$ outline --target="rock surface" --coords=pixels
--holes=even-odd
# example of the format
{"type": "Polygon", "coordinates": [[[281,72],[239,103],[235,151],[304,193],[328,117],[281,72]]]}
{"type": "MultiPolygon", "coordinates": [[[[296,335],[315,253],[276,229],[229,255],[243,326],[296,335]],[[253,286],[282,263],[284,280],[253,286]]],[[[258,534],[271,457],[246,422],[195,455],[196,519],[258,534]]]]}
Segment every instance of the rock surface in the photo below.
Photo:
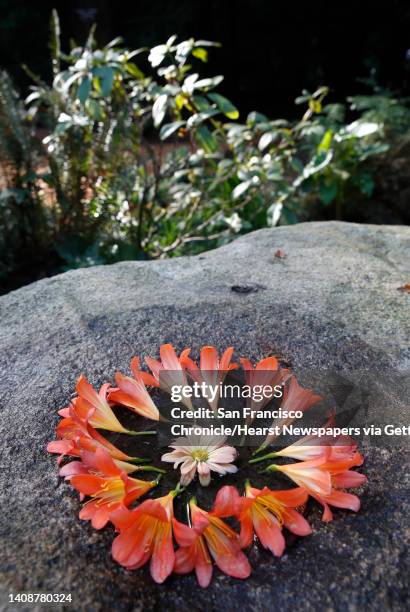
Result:
{"type": "MultiPolygon", "coordinates": [[[[180,349],[190,345],[194,351],[203,344],[234,345],[239,353],[255,358],[274,352],[296,367],[364,369],[381,378],[407,376],[410,368],[410,295],[397,289],[410,281],[410,228],[359,225],[336,223],[313,223],[256,232],[220,249],[195,257],[153,262],[128,262],[110,266],[77,270],[27,286],[0,298],[1,508],[1,556],[2,590],[5,603],[9,592],[72,592],[75,610],[235,610],[240,606],[242,610],[403,610],[408,596],[409,499],[408,456],[404,437],[389,445],[365,443],[366,466],[369,481],[362,493],[361,513],[336,512],[332,524],[321,523],[319,510],[314,508],[311,518],[315,534],[291,546],[279,561],[254,545],[249,556],[255,572],[244,583],[216,572],[209,590],[198,589],[194,576],[172,577],[163,585],[156,586],[145,569],[129,573],[115,564],[110,557],[111,529],[97,532],[78,519],[79,499],[57,476],[55,460],[45,452],[46,443],[53,438],[58,417],[55,410],[65,405],[82,371],[96,384],[111,378],[116,369],[126,370],[133,354],[156,356],[160,343],[171,342],[180,349]],[[285,259],[274,256],[277,249],[284,251],[285,259]]],[[[372,418],[408,424],[409,409],[403,402],[403,378],[392,402],[383,397],[371,414],[372,418]]]]}

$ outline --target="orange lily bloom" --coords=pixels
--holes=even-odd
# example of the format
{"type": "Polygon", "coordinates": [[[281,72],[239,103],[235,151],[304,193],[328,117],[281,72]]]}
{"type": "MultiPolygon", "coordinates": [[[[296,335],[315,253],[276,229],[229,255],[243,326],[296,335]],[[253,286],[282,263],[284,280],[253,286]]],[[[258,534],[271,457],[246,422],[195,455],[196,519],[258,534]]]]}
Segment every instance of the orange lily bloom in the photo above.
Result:
{"type": "MultiPolygon", "coordinates": [[[[289,385],[284,390],[283,398],[281,404],[281,409],[283,412],[290,411],[299,411],[306,412],[308,409],[323,399],[320,395],[315,394],[313,390],[305,388],[299,385],[295,377],[292,375],[289,385]]],[[[272,425],[283,428],[283,426],[288,425],[293,422],[294,418],[282,418],[278,423],[273,422],[272,425]]],[[[259,450],[262,450],[271,444],[277,436],[273,434],[268,436],[259,450]]]]}
{"type": "Polygon", "coordinates": [[[122,426],[112,410],[107,400],[107,395],[109,384],[104,384],[98,393],[93,388],[82,374],[77,382],[76,389],[78,396],[76,399],[76,407],[80,418],[86,419],[93,427],[121,433],[131,433],[127,429],[122,426]]]}
{"type": "MultiPolygon", "coordinates": [[[[212,346],[203,346],[200,352],[200,367],[189,357],[190,349],[186,349],[182,352],[180,360],[182,366],[186,368],[192,379],[202,385],[205,381],[206,385],[214,387],[219,385],[224,379],[228,371],[239,368],[237,364],[231,362],[234,349],[230,347],[225,350],[220,359],[216,348],[212,346]]],[[[207,398],[210,406],[215,411],[220,397],[218,393],[213,401],[207,398]]]]}
{"type": "Polygon", "coordinates": [[[115,379],[118,389],[111,390],[109,394],[109,400],[115,403],[125,406],[134,412],[144,417],[157,421],[159,420],[159,412],[147,390],[141,372],[134,367],[133,372],[134,377],[125,376],[118,372],[115,375],[115,379]]]}
{"type": "Polygon", "coordinates": [[[338,489],[361,486],[367,479],[364,475],[350,470],[351,467],[360,466],[363,462],[363,457],[357,452],[350,456],[343,453],[335,456],[335,451],[330,447],[321,447],[325,450],[323,456],[311,460],[298,463],[280,466],[275,464],[268,467],[265,471],[281,471],[301,487],[305,488],[309,494],[324,507],[323,521],[330,521],[333,517],[328,505],[358,511],[360,507],[360,501],[357,496],[338,489]]]}
{"type": "Polygon", "coordinates": [[[248,547],[252,542],[255,531],[263,547],[268,549],[276,556],[281,556],[285,548],[285,540],[281,530],[283,526],[293,533],[303,536],[310,534],[312,530],[305,518],[294,509],[306,503],[308,496],[306,489],[298,488],[282,491],[269,489],[265,487],[261,490],[252,487],[247,482],[245,490],[246,497],[239,500],[239,518],[241,525],[240,541],[243,548],[248,547]]]}
{"type": "Polygon", "coordinates": [[[143,481],[129,477],[116,465],[108,453],[100,448],[93,453],[86,451],[82,453],[82,464],[69,479],[73,487],[84,496],[90,496],[94,499],[87,502],[80,511],[79,518],[86,520],[90,519],[94,529],[100,529],[105,526],[110,519],[111,513],[123,506],[127,506],[146,493],[157,484],[157,481],[143,481]]]}
{"type": "Polygon", "coordinates": [[[305,488],[312,495],[330,495],[331,491],[331,477],[329,471],[322,469],[329,451],[326,447],[326,454],[323,456],[310,460],[291,464],[281,465],[273,464],[266,468],[265,472],[276,471],[280,471],[293,481],[300,487],[305,488]]]}
{"type": "Polygon", "coordinates": [[[346,459],[350,458],[355,454],[358,444],[347,436],[341,436],[337,439],[330,437],[316,438],[312,436],[301,439],[287,447],[274,453],[270,453],[268,457],[287,457],[300,460],[307,460],[326,455],[327,449],[329,449],[331,458],[335,460],[346,459]]]}
{"type": "Polygon", "coordinates": [[[208,521],[202,521],[198,515],[193,524],[193,531],[195,534],[195,540],[191,545],[184,547],[180,547],[175,554],[175,559],[174,572],[178,574],[185,574],[195,570],[197,580],[200,586],[204,588],[208,587],[211,581],[213,571],[211,558],[203,534],[202,536],[201,529],[208,525],[208,521]]]}
{"type": "Polygon", "coordinates": [[[229,527],[220,517],[227,516],[234,516],[237,512],[237,505],[239,496],[235,488],[226,486],[221,488],[217,495],[212,512],[208,512],[198,507],[194,499],[190,500],[190,509],[192,524],[192,530],[195,537],[194,541],[187,545],[177,540],[181,547],[176,551],[175,572],[183,574],[188,573],[195,569],[199,584],[203,587],[207,587],[211,581],[212,573],[211,556],[222,572],[233,577],[244,579],[250,575],[251,569],[247,558],[241,550],[241,546],[238,534],[229,527]]]}
{"type": "Polygon", "coordinates": [[[140,359],[137,357],[133,357],[130,364],[130,368],[133,375],[135,379],[141,378],[146,386],[151,386],[158,387],[159,383],[154,376],[140,369],[140,359]]]}
{"type": "MultiPolygon", "coordinates": [[[[282,457],[292,458],[297,460],[304,461],[321,457],[328,457],[334,460],[350,459],[354,456],[357,450],[357,443],[348,436],[342,435],[335,437],[331,435],[320,436],[316,435],[311,435],[303,437],[287,447],[260,457],[250,460],[250,463],[255,463],[269,459],[269,458],[282,457]]],[[[333,427],[334,420],[332,415],[324,426],[324,428],[329,428],[333,427]]]]}
{"type": "MultiPolygon", "coordinates": [[[[278,385],[282,385],[290,375],[289,370],[285,369],[280,369],[278,360],[274,356],[262,359],[253,367],[249,359],[241,357],[240,361],[245,372],[245,376],[246,384],[252,388],[255,386],[271,386],[272,388],[278,385]]],[[[250,408],[253,410],[261,410],[267,403],[271,401],[271,397],[265,397],[261,400],[257,401],[252,398],[250,408]]],[[[246,422],[249,424],[253,421],[253,417],[248,417],[246,422]]]]}
{"type": "Polygon", "coordinates": [[[128,569],[136,569],[142,566],[151,558],[150,569],[151,575],[155,582],[162,583],[172,573],[175,560],[172,532],[178,533],[178,539],[187,545],[193,541],[194,534],[189,527],[178,522],[173,515],[173,501],[176,491],[172,491],[167,495],[160,498],[145,501],[135,509],[128,511],[121,509],[111,517],[120,534],[115,538],[112,547],[113,558],[119,563],[128,569]]]}
{"type": "Polygon", "coordinates": [[[67,455],[79,457],[84,450],[95,452],[99,448],[108,452],[119,467],[128,473],[135,471],[139,468],[127,462],[132,461],[136,462],[140,461],[138,458],[127,455],[111,443],[90,425],[87,421],[80,418],[77,413],[74,399],[73,405],[69,407],[67,416],[61,420],[56,429],[56,432],[59,439],[51,442],[47,446],[48,452],[59,454],[58,463],[67,455]]]}
{"type": "Polygon", "coordinates": [[[324,510],[322,520],[328,522],[334,518],[329,506],[345,509],[349,509],[356,512],[360,509],[360,499],[354,494],[348,493],[340,489],[353,488],[358,487],[364,484],[367,480],[365,475],[351,470],[349,468],[362,465],[364,459],[357,451],[352,457],[348,458],[335,459],[330,455],[329,460],[319,468],[325,470],[330,474],[332,487],[330,494],[324,495],[310,493],[323,507],[324,510]]]}
{"type": "MultiPolygon", "coordinates": [[[[156,386],[160,387],[165,391],[170,393],[173,386],[183,386],[187,384],[185,369],[182,363],[184,356],[188,354],[191,349],[185,349],[181,354],[179,359],[172,344],[163,344],[160,348],[160,361],[154,359],[146,356],[145,361],[152,373],[153,377],[156,382],[156,386]]],[[[183,398],[183,402],[188,408],[192,409],[192,404],[190,398],[183,398]]]]}

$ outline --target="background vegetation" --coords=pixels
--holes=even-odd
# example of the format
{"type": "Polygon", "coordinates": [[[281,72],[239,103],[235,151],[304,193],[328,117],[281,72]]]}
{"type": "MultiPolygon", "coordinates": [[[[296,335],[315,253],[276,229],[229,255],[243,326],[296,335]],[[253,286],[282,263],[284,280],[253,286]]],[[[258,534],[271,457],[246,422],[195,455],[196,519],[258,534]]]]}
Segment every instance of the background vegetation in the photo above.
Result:
{"type": "MultiPolygon", "coordinates": [[[[326,85],[303,91],[282,120],[267,112],[266,94],[261,98],[260,111],[243,112],[236,100],[227,94],[223,75],[210,73],[221,50],[215,42],[172,36],[162,44],[130,50],[119,37],[101,46],[92,26],[82,46],[72,42],[62,46],[58,15],[52,12],[49,69],[35,55],[38,71],[25,67],[25,77],[3,70],[0,75],[0,282],[4,290],[64,269],[136,258],[150,258],[193,253],[219,245],[244,232],[263,227],[315,219],[344,219],[360,221],[409,223],[410,178],[408,172],[410,137],[410,109],[405,95],[406,71],[390,73],[402,81],[402,95],[380,86],[378,79],[379,71],[374,64],[362,86],[365,94],[336,98],[326,85]],[[22,90],[30,80],[30,91],[24,98],[16,89],[17,82],[22,90]]],[[[282,105],[285,90],[275,91],[271,109],[282,105]]],[[[250,45],[246,52],[256,62],[258,51],[250,45]]],[[[13,14],[17,24],[16,10],[10,10],[8,28],[13,29],[13,14]]],[[[238,93],[246,110],[248,102],[238,93]]],[[[270,77],[264,72],[265,86],[270,77]]]]}

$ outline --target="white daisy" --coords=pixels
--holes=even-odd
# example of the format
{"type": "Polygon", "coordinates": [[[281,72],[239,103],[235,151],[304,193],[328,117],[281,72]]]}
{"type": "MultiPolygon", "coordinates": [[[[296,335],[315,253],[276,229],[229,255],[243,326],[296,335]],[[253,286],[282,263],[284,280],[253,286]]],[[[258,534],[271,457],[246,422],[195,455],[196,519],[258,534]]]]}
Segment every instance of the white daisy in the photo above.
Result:
{"type": "Polygon", "coordinates": [[[169,447],[174,449],[172,452],[164,454],[161,459],[161,461],[174,463],[175,470],[180,464],[181,470],[181,477],[180,482],[182,486],[187,486],[194,478],[198,470],[199,480],[202,486],[208,486],[210,482],[211,476],[210,472],[214,471],[222,475],[229,473],[235,473],[239,470],[236,466],[230,464],[237,458],[237,452],[234,447],[224,445],[226,438],[215,438],[207,436],[198,436],[194,437],[180,437],[169,447]]]}

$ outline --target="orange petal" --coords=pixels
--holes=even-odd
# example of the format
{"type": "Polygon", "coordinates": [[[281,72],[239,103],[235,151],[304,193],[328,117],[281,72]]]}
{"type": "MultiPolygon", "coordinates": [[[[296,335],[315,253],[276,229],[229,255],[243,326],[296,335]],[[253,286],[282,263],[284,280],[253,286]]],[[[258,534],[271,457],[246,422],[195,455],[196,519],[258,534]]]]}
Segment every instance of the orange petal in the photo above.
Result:
{"type": "Polygon", "coordinates": [[[312,530],[309,524],[305,518],[294,509],[288,509],[284,515],[284,524],[287,529],[293,533],[297,535],[304,536],[311,534],[312,530]]]}
{"type": "Polygon", "coordinates": [[[274,357],[273,356],[261,360],[257,363],[255,369],[258,370],[277,370],[279,366],[278,360],[274,357]]]}
{"type": "Polygon", "coordinates": [[[203,537],[201,536],[198,542],[196,552],[197,552],[196,557],[195,571],[199,585],[203,588],[208,587],[211,581],[212,577],[212,563],[203,537]]]}
{"type": "Polygon", "coordinates": [[[73,487],[82,493],[89,496],[93,495],[99,491],[100,491],[103,484],[103,479],[97,476],[90,474],[79,474],[73,476],[70,481],[73,487]]]}
{"type": "Polygon", "coordinates": [[[177,542],[180,546],[185,547],[189,546],[195,543],[198,539],[198,535],[195,530],[182,523],[178,521],[174,518],[172,522],[173,524],[173,531],[175,538],[177,542]]]}
{"type": "Polygon", "coordinates": [[[254,531],[253,526],[251,515],[249,511],[242,513],[240,519],[241,528],[240,533],[240,544],[242,548],[246,548],[246,547],[250,546],[253,540],[254,531]]]}
{"type": "Polygon", "coordinates": [[[173,548],[171,524],[168,522],[161,525],[159,531],[157,530],[155,537],[154,546],[150,567],[150,573],[155,582],[159,584],[163,583],[168,576],[172,573],[175,560],[174,546],[173,548]]]}
{"type": "Polygon", "coordinates": [[[234,486],[223,486],[218,492],[216,496],[212,512],[213,515],[221,517],[225,517],[236,516],[238,513],[238,503],[240,498],[239,494],[237,490],[234,486]]]}
{"type": "Polygon", "coordinates": [[[160,346],[160,355],[163,367],[170,370],[180,370],[181,366],[178,358],[172,344],[165,344],[160,346]]]}
{"type": "Polygon", "coordinates": [[[218,354],[216,348],[212,346],[206,346],[201,349],[200,356],[200,369],[203,371],[207,371],[212,372],[218,370],[218,354]]]}
{"type": "Polygon", "coordinates": [[[94,470],[102,473],[107,476],[119,476],[121,472],[111,457],[108,452],[98,447],[95,452],[85,451],[81,451],[81,457],[83,462],[85,466],[94,470]]]}
{"type": "Polygon", "coordinates": [[[195,566],[196,552],[196,544],[193,545],[179,548],[175,554],[175,560],[174,571],[178,574],[184,574],[189,573],[193,570],[195,566]]]}

